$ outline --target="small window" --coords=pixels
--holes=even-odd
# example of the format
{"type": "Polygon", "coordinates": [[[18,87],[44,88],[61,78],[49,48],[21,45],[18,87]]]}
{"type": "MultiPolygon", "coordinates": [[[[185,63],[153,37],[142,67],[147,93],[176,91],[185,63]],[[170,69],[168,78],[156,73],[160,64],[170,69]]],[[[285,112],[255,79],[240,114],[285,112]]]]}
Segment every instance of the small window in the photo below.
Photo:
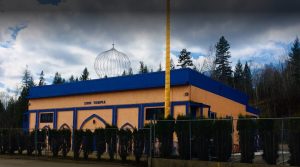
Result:
{"type": "Polygon", "coordinates": [[[147,108],[146,111],[146,120],[159,120],[164,118],[164,108],[147,108]]]}
{"type": "Polygon", "coordinates": [[[53,121],[53,113],[43,113],[45,114],[41,114],[40,117],[40,122],[43,123],[52,123],[53,121]]]}

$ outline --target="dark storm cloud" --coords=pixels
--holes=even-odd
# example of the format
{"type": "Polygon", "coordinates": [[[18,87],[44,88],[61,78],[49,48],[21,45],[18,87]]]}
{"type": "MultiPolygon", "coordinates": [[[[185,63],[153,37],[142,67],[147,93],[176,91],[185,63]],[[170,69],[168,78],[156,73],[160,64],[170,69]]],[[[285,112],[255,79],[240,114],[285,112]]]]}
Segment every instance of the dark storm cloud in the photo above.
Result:
{"type": "MultiPolygon", "coordinates": [[[[52,78],[55,72],[60,72],[64,77],[68,77],[72,74],[79,75],[85,66],[90,70],[93,79],[97,77],[93,69],[94,58],[100,53],[111,48],[112,41],[116,43],[116,48],[129,56],[132,62],[133,69],[137,71],[139,61],[144,61],[150,68],[157,69],[159,61],[164,65],[165,35],[165,0],[31,0],[0,0],[0,33],[24,21],[28,21],[29,26],[19,34],[12,47],[7,49],[0,47],[0,60],[3,64],[0,74],[0,80],[7,87],[11,87],[19,83],[23,69],[28,64],[34,75],[44,70],[46,78],[52,78]],[[10,69],[10,74],[3,75],[2,69],[10,69]]],[[[296,0],[171,0],[171,43],[172,57],[176,63],[176,54],[185,47],[191,52],[195,59],[200,59],[207,54],[208,47],[214,45],[223,34],[229,42],[231,46],[232,57],[230,61],[235,62],[239,59],[246,60],[252,59],[261,64],[272,62],[274,57],[282,54],[282,48],[286,49],[296,36],[300,36],[300,9],[299,11],[300,1],[296,0]]]]}
{"type": "MultiPolygon", "coordinates": [[[[103,13],[117,13],[121,12],[140,13],[145,13],[152,14],[165,12],[165,0],[25,0],[21,1],[17,0],[1,0],[2,11],[25,12],[36,12],[59,11],[63,12],[70,11],[80,12],[103,13]],[[18,4],[20,5],[13,5],[18,4]]],[[[177,13],[263,13],[284,14],[299,13],[300,1],[296,0],[171,0],[173,12],[177,13]]]]}

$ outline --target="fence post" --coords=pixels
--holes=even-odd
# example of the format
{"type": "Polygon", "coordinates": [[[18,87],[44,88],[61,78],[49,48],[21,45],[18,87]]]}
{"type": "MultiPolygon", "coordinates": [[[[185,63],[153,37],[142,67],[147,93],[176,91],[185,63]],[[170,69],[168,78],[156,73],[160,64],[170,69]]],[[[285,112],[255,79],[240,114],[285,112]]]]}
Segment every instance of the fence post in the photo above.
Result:
{"type": "Polygon", "coordinates": [[[36,157],[38,153],[37,152],[37,143],[38,145],[37,140],[37,134],[38,130],[39,129],[35,128],[35,134],[34,138],[35,152],[35,157],[36,157]]]}
{"type": "Polygon", "coordinates": [[[150,136],[149,141],[149,155],[150,157],[148,159],[148,166],[151,167],[152,165],[152,146],[153,148],[152,143],[152,120],[150,123],[150,130],[149,128],[150,132],[150,134],[149,138],[150,136]]]}
{"type": "Polygon", "coordinates": [[[189,120],[189,140],[190,138],[189,142],[190,141],[189,145],[190,143],[189,147],[189,151],[190,161],[192,159],[192,155],[191,150],[192,146],[192,142],[191,129],[191,120],[189,120]]]}
{"type": "Polygon", "coordinates": [[[283,119],[281,119],[281,150],[282,156],[283,166],[284,164],[285,159],[284,161],[284,158],[283,147],[283,143],[284,133],[283,135],[284,126],[283,119]]]}

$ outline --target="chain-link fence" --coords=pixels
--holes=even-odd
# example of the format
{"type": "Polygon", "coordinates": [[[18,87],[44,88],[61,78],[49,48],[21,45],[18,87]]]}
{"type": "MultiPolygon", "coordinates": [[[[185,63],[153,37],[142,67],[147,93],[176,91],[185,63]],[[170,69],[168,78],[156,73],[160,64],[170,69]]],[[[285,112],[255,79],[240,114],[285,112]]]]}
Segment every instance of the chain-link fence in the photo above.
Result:
{"type": "Polygon", "coordinates": [[[271,164],[300,166],[300,118],[244,118],[234,119],[230,118],[226,119],[198,119],[188,120],[184,117],[176,120],[152,120],[142,129],[129,129],[107,128],[77,130],[73,129],[61,129],[57,130],[48,128],[40,129],[0,129],[0,154],[4,154],[18,156],[44,157],[49,158],[53,157],[78,160],[82,159],[97,160],[127,161],[148,162],[148,158],[167,158],[191,160],[212,161],[216,161],[237,163],[241,162],[246,163],[271,164]]]}
{"type": "Polygon", "coordinates": [[[188,120],[183,118],[175,120],[152,120],[150,124],[153,133],[152,138],[153,146],[152,153],[153,157],[181,159],[191,160],[212,161],[238,163],[240,162],[245,163],[270,164],[300,166],[300,118],[248,118],[231,119],[233,118],[221,119],[198,119],[188,120]]]}

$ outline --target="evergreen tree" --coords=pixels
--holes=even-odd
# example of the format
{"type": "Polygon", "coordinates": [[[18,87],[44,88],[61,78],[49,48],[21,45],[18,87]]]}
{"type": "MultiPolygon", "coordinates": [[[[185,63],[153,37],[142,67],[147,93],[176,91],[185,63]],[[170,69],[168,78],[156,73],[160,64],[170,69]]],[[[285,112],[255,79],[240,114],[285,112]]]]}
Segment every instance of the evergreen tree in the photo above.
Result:
{"type": "Polygon", "coordinates": [[[57,72],[56,71],[53,81],[54,86],[56,84],[60,84],[65,83],[65,81],[61,76],[61,74],[60,74],[57,72]]]}
{"type": "Polygon", "coordinates": [[[300,45],[298,37],[295,40],[291,49],[291,52],[289,54],[290,59],[289,61],[289,65],[292,71],[292,75],[294,79],[294,80],[299,86],[300,82],[300,45]]]}
{"type": "Polygon", "coordinates": [[[175,69],[175,65],[173,59],[171,59],[170,62],[170,70],[174,70],[175,69]]]}
{"type": "Polygon", "coordinates": [[[73,75],[71,75],[71,78],[70,76],[69,81],[70,83],[75,82],[75,79],[73,75]]]}
{"type": "Polygon", "coordinates": [[[5,111],[4,105],[0,99],[0,126],[1,128],[5,127],[5,123],[6,121],[5,118],[6,120],[5,111]]]}
{"type": "Polygon", "coordinates": [[[234,76],[234,87],[239,90],[243,91],[243,81],[244,83],[243,74],[243,66],[240,61],[239,59],[235,67],[234,76]]]}
{"type": "Polygon", "coordinates": [[[248,64],[246,61],[243,72],[243,76],[244,84],[243,82],[244,87],[244,91],[247,95],[251,97],[253,94],[252,76],[250,68],[248,65],[248,64]]]}
{"type": "Polygon", "coordinates": [[[39,79],[39,83],[38,86],[42,86],[45,85],[44,73],[45,72],[41,71],[39,79]]]}
{"type": "Polygon", "coordinates": [[[5,112],[4,104],[3,104],[1,100],[0,101],[0,114],[4,112],[5,112]]]}
{"type": "Polygon", "coordinates": [[[215,47],[216,47],[216,58],[214,64],[215,62],[216,67],[214,71],[213,72],[213,77],[215,77],[215,79],[220,81],[226,84],[231,85],[232,85],[232,72],[230,64],[229,59],[231,56],[229,51],[230,47],[230,46],[227,40],[226,40],[223,35],[219,40],[215,47]]]}
{"type": "Polygon", "coordinates": [[[122,76],[126,76],[127,75],[125,69],[122,74],[122,76]]]}
{"type": "Polygon", "coordinates": [[[140,65],[139,74],[146,73],[148,73],[149,72],[148,67],[143,63],[145,62],[140,61],[140,65]]]}
{"type": "Polygon", "coordinates": [[[191,52],[189,52],[185,49],[181,49],[183,50],[181,51],[178,59],[178,65],[176,66],[180,66],[182,68],[193,67],[193,63],[191,59],[191,55],[190,57],[191,52]]]}
{"type": "Polygon", "coordinates": [[[158,72],[162,71],[162,67],[160,62],[157,72],[158,72]]]}
{"type": "Polygon", "coordinates": [[[28,106],[29,100],[28,101],[29,89],[34,86],[35,86],[33,78],[29,70],[26,68],[23,74],[22,83],[22,88],[21,93],[16,103],[13,99],[10,100],[8,104],[8,108],[14,108],[12,109],[8,109],[13,111],[13,116],[14,120],[12,125],[11,126],[16,128],[17,127],[21,127],[22,125],[22,121],[23,113],[27,111],[28,110],[28,106]]]}
{"type": "MultiPolygon", "coordinates": [[[[21,104],[19,100],[19,102],[14,100],[12,97],[8,102],[5,112],[6,118],[4,119],[5,123],[4,124],[5,126],[10,128],[15,127],[21,127],[15,124],[17,124],[21,125],[15,120],[20,120],[21,118],[20,119],[20,114],[17,114],[17,109],[21,107],[18,106],[21,104]]],[[[22,112],[21,110],[20,112],[22,112]]]]}
{"type": "Polygon", "coordinates": [[[81,78],[80,76],[80,81],[90,80],[89,79],[89,73],[87,69],[88,68],[85,68],[82,73],[81,78]]]}
{"type": "Polygon", "coordinates": [[[133,71],[131,67],[130,67],[128,71],[128,75],[133,75],[133,71]]]}
{"type": "Polygon", "coordinates": [[[29,70],[28,71],[27,67],[23,73],[22,82],[22,87],[25,88],[29,88],[33,86],[34,86],[34,81],[32,76],[29,70]]]}

